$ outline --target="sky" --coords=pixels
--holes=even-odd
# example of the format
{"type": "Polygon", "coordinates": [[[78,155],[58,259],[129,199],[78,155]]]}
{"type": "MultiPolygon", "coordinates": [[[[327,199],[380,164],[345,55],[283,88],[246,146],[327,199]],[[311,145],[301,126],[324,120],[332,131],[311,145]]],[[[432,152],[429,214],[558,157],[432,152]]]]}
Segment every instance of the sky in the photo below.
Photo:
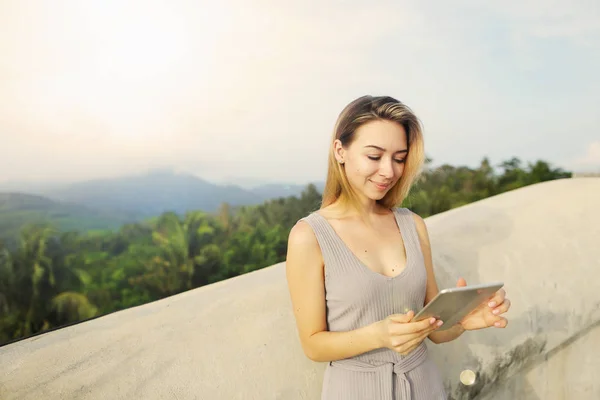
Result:
{"type": "Polygon", "coordinates": [[[472,0],[445,2],[400,1],[234,0],[208,1],[200,0],[0,0],[0,181],[68,182],[136,174],[152,169],[170,167],[217,183],[240,178],[269,182],[301,183],[325,179],[327,154],[335,119],[346,104],[364,94],[393,96],[408,105],[423,122],[426,154],[437,164],[477,166],[485,156],[495,165],[514,156],[528,162],[542,159],[557,167],[583,172],[600,171],[600,3],[594,0],[484,2],[472,0]]]}

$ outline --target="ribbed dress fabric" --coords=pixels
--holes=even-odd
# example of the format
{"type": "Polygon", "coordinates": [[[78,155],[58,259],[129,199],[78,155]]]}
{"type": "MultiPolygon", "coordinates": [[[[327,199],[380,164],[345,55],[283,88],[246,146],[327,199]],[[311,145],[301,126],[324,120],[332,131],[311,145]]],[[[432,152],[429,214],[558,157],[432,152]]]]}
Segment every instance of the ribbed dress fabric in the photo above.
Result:
{"type": "MultiPolygon", "coordinates": [[[[404,208],[394,208],[393,212],[406,249],[407,263],[405,268],[398,276],[388,277],[372,270],[362,263],[343,241],[326,219],[316,211],[301,219],[310,225],[316,235],[324,260],[326,310],[328,330],[337,332],[353,330],[384,319],[390,315],[405,313],[409,310],[419,311],[423,306],[425,297],[427,276],[416,227],[411,211],[404,208]]],[[[427,355],[427,346],[424,340],[420,346],[404,357],[390,349],[381,348],[346,359],[328,362],[324,373],[321,400],[431,400],[446,399],[442,379],[437,367],[427,355]]]]}

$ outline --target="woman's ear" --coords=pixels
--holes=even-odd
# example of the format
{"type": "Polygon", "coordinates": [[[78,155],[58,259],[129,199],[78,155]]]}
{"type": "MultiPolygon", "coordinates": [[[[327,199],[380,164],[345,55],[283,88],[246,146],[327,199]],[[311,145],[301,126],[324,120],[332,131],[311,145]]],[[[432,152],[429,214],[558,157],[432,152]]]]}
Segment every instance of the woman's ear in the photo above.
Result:
{"type": "Polygon", "coordinates": [[[339,164],[344,164],[345,160],[345,150],[340,140],[336,139],[334,142],[334,155],[336,159],[339,164]]]}

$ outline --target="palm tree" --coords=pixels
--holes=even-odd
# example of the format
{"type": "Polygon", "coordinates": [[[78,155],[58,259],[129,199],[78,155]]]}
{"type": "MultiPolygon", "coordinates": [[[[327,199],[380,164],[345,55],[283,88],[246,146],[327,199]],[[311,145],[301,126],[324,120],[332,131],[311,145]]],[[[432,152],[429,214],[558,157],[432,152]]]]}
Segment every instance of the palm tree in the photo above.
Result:
{"type": "Polygon", "coordinates": [[[46,225],[31,225],[23,228],[20,237],[20,246],[16,252],[12,262],[14,274],[14,284],[19,290],[12,293],[12,300],[20,312],[14,336],[21,337],[45,330],[62,322],[73,322],[95,315],[96,309],[83,294],[68,290],[72,288],[73,282],[79,283],[77,274],[70,267],[68,263],[62,262],[65,255],[53,228],[46,225]]]}
{"type": "Polygon", "coordinates": [[[182,221],[176,214],[171,212],[163,214],[156,222],[155,229],[152,233],[153,243],[160,249],[159,254],[151,259],[147,264],[147,273],[134,279],[132,283],[143,285],[162,297],[180,292],[209,282],[213,274],[219,269],[221,256],[219,247],[215,245],[219,240],[223,230],[217,219],[211,217],[200,211],[188,212],[182,221]]]}

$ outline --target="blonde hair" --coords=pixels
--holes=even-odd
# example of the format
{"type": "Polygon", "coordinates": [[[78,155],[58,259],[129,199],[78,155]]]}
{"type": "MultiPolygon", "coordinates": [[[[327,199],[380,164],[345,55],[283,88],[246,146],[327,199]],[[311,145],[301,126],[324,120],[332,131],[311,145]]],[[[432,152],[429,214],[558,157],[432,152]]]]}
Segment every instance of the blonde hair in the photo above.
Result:
{"type": "Polygon", "coordinates": [[[376,120],[387,120],[399,123],[404,127],[407,137],[408,151],[402,176],[383,198],[376,202],[387,209],[399,206],[407,196],[413,183],[419,175],[424,161],[424,146],[421,123],[408,106],[389,96],[363,96],[348,104],[341,112],[336,122],[331,142],[331,146],[328,158],[328,171],[322,198],[321,209],[326,207],[337,201],[342,207],[352,207],[359,211],[361,210],[358,197],[347,179],[344,165],[340,164],[335,157],[334,143],[338,138],[344,147],[350,146],[354,140],[357,128],[368,122],[376,120]]]}

